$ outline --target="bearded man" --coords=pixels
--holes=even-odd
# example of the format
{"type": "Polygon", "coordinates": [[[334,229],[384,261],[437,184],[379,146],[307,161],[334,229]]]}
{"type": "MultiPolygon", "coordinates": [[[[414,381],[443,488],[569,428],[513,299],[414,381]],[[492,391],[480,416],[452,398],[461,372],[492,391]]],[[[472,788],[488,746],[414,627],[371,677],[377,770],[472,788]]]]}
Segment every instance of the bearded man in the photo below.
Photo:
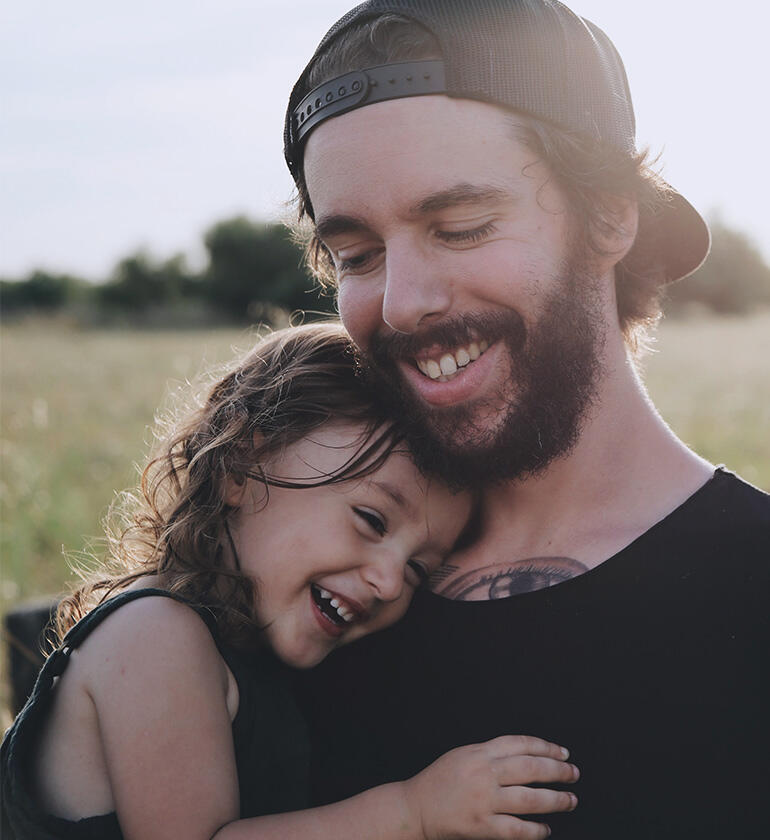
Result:
{"type": "Polygon", "coordinates": [[[604,32],[553,0],[369,0],[346,14],[325,37],[291,93],[285,133],[286,158],[298,188],[301,215],[312,223],[309,260],[321,278],[336,285],[341,318],[399,416],[410,418],[412,448],[422,469],[478,490],[478,511],[472,528],[399,626],[336,654],[301,684],[315,740],[314,786],[319,803],[418,772],[447,749],[509,733],[529,733],[568,746],[581,772],[578,810],[548,820],[559,838],[715,838],[768,836],[768,701],[767,666],[770,497],[689,450],[660,419],[643,386],[636,362],[659,315],[662,289],[696,270],[709,251],[709,230],[694,208],[650,168],[646,154],[637,150],[631,97],[621,59],[604,32]]]}

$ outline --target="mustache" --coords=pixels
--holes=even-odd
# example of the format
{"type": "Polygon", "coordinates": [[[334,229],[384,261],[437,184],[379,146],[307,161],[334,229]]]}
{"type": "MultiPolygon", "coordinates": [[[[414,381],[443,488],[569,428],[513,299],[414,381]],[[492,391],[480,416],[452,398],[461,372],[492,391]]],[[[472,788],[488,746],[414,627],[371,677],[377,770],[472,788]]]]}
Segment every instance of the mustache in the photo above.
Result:
{"type": "Polygon", "coordinates": [[[388,334],[376,334],[371,341],[369,351],[370,358],[376,365],[385,365],[401,359],[412,358],[422,351],[433,346],[456,347],[468,346],[472,342],[484,339],[491,343],[502,339],[506,341],[512,350],[520,350],[526,340],[526,327],[522,317],[514,310],[502,312],[468,313],[460,317],[450,317],[409,334],[393,332],[388,334]]]}

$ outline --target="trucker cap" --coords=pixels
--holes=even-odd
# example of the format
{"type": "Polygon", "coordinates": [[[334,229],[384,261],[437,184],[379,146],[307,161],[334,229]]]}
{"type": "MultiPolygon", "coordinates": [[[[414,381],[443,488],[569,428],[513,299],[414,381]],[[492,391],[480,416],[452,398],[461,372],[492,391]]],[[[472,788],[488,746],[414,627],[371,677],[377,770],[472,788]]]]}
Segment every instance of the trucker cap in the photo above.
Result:
{"type": "MultiPolygon", "coordinates": [[[[284,130],[285,158],[296,183],[301,181],[304,142],[313,129],[327,119],[370,104],[396,98],[438,94],[484,101],[533,116],[631,155],[636,151],[634,112],[625,70],[617,50],[602,30],[555,0],[366,0],[342,17],[326,34],[291,92],[284,130]],[[400,62],[374,67],[357,68],[308,91],[306,80],[313,63],[339,35],[352,26],[388,13],[394,13],[413,20],[433,34],[441,50],[441,60],[400,62]]],[[[710,250],[710,232],[701,215],[675,190],[671,187],[667,203],[654,213],[642,207],[635,249],[654,250],[663,265],[663,282],[671,282],[689,275],[701,265],[710,250]]]]}

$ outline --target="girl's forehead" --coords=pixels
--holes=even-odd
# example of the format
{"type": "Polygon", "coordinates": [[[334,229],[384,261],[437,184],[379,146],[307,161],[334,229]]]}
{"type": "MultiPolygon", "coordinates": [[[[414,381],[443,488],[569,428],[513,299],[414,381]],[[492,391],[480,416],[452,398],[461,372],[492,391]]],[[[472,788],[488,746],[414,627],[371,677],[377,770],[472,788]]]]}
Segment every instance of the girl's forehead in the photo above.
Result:
{"type": "MultiPolygon", "coordinates": [[[[425,477],[414,464],[411,451],[405,443],[398,443],[379,467],[364,475],[323,485],[324,491],[343,495],[366,492],[403,518],[427,527],[428,533],[460,531],[469,515],[471,503],[469,494],[454,492],[436,479],[425,477]]],[[[301,440],[287,447],[270,465],[270,472],[276,478],[319,483],[342,470],[359,454],[362,446],[366,446],[367,428],[361,424],[332,422],[323,425],[301,440]]]]}

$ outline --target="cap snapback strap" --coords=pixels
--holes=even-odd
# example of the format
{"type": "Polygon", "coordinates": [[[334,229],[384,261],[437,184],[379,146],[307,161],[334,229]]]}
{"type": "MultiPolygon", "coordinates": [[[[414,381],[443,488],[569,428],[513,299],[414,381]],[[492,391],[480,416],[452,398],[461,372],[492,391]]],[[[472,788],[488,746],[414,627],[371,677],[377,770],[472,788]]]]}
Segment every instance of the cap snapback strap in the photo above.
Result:
{"type": "Polygon", "coordinates": [[[446,93],[444,63],[440,60],[422,60],[383,65],[341,75],[317,87],[305,96],[293,112],[294,142],[299,144],[313,128],[326,119],[368,104],[405,97],[446,93]]]}

